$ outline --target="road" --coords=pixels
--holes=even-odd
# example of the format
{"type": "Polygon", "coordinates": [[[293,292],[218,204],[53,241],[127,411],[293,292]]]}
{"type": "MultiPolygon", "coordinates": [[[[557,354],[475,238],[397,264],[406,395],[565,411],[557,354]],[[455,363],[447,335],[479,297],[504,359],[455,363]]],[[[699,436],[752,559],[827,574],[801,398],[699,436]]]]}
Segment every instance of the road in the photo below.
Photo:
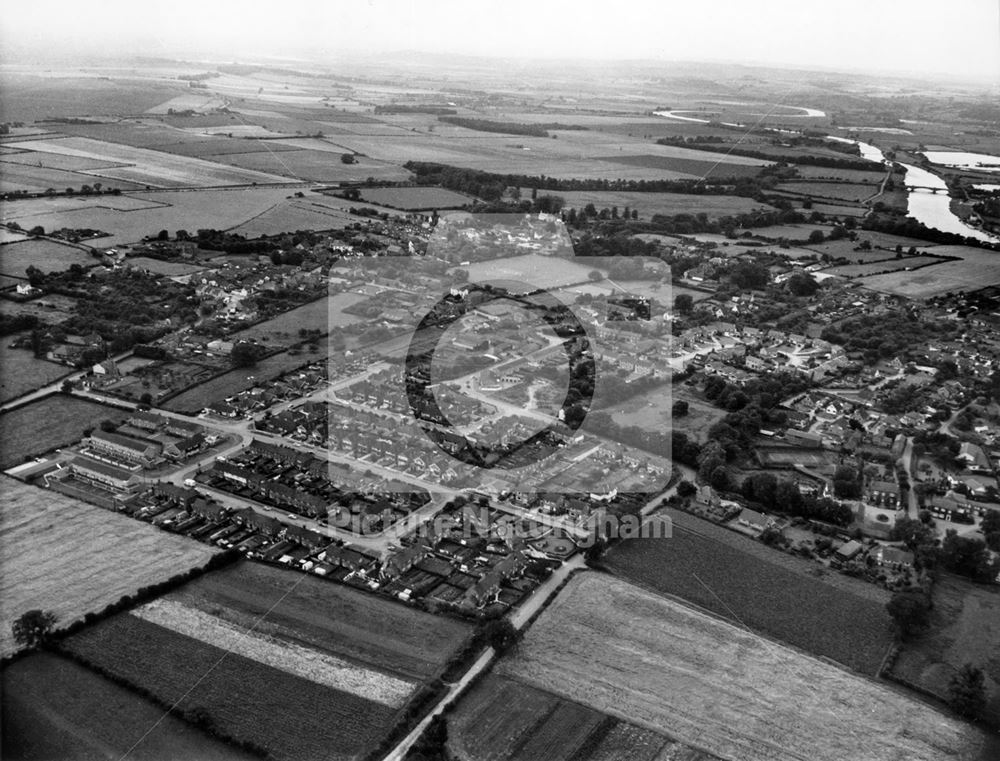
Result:
{"type": "MultiPolygon", "coordinates": [[[[491,648],[487,648],[457,683],[452,684],[437,704],[414,728],[403,740],[384,757],[384,761],[402,761],[412,746],[435,717],[441,714],[458,698],[475,678],[490,668],[498,654],[491,648]]],[[[578,555],[564,563],[533,593],[529,599],[510,616],[510,620],[515,629],[521,631],[537,612],[544,608],[571,574],[585,567],[582,556],[578,555]]]]}
{"type": "Polygon", "coordinates": [[[909,478],[910,487],[907,491],[908,495],[907,513],[908,517],[915,519],[919,517],[919,508],[915,486],[917,482],[916,477],[915,470],[913,466],[913,437],[907,437],[905,447],[901,458],[903,466],[909,478]]]}

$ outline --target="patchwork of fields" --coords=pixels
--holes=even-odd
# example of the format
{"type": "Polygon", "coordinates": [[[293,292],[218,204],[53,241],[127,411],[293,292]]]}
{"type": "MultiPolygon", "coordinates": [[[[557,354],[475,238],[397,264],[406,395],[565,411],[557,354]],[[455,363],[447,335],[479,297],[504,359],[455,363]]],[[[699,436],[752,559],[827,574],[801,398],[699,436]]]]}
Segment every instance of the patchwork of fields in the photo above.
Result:
{"type": "Polygon", "coordinates": [[[204,564],[218,550],[193,540],[166,533],[144,523],[102,509],[61,494],[25,484],[0,475],[4,498],[0,506],[0,633],[0,653],[6,656],[17,649],[11,633],[11,623],[26,610],[38,608],[52,611],[58,616],[57,626],[65,626],[89,612],[97,612],[127,594],[204,564]]]}
{"type": "Polygon", "coordinates": [[[223,734],[265,749],[275,759],[317,758],[355,759],[364,757],[391,731],[411,701],[419,699],[471,634],[471,626],[315,578],[249,563],[206,575],[152,603],[100,623],[68,639],[67,647],[74,656],[173,705],[181,715],[203,710],[223,734]]]}
{"type": "Polygon", "coordinates": [[[989,740],[967,725],[881,685],[776,644],[740,628],[608,576],[584,572],[573,579],[529,631],[513,657],[499,665],[500,674],[652,730],[719,757],[769,761],[792,759],[837,760],[861,754],[871,761],[905,758],[913,761],[990,759],[989,740]]]}

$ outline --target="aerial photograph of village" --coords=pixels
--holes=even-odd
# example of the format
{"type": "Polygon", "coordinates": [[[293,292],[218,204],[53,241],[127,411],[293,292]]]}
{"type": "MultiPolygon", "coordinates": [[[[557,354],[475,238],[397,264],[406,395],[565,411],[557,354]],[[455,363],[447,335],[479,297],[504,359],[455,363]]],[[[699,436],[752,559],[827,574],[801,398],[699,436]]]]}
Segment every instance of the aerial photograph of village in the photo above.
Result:
{"type": "Polygon", "coordinates": [[[995,0],[847,0],[831,5],[775,0],[575,2],[244,2],[40,0],[0,10],[0,759],[47,761],[998,761],[1000,750],[1000,6],[995,0]]]}

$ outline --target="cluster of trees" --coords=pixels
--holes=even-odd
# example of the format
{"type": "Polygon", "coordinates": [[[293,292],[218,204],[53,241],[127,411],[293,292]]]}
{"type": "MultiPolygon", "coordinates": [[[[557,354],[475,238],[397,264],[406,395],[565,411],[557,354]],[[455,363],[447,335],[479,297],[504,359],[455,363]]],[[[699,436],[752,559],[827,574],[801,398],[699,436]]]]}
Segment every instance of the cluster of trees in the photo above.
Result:
{"type": "MultiPolygon", "coordinates": [[[[730,144],[725,148],[728,154],[782,163],[788,165],[805,165],[839,169],[848,169],[864,171],[870,171],[874,168],[871,162],[861,159],[842,158],[804,153],[798,154],[778,154],[772,151],[763,151],[739,146],[735,144],[730,144]]],[[[695,150],[709,151],[715,153],[721,149],[718,145],[693,143],[685,143],[685,147],[695,150]]],[[[667,145],[676,144],[676,138],[661,138],[657,143],[667,145]]],[[[822,142],[822,147],[827,148],[832,146],[822,142]]]]}
{"type": "MultiPolygon", "coordinates": [[[[584,191],[676,192],[700,195],[732,194],[751,197],[759,197],[762,185],[762,178],[752,177],[716,178],[710,183],[699,180],[648,180],[584,178],[555,178],[544,175],[498,174],[477,170],[461,168],[432,162],[410,162],[406,163],[403,167],[414,173],[417,184],[431,184],[477,196],[488,201],[501,199],[507,187],[527,187],[556,191],[584,191]]],[[[765,167],[761,175],[766,175],[769,167],[765,167]]]]}
{"type": "Polygon", "coordinates": [[[787,479],[780,479],[770,473],[757,473],[745,478],[741,486],[741,492],[747,499],[773,511],[820,521],[839,526],[848,526],[854,518],[850,508],[842,503],[832,499],[802,493],[794,481],[787,479]]]}
{"type": "Polygon", "coordinates": [[[961,536],[953,528],[947,531],[943,541],[938,541],[931,514],[923,510],[919,519],[904,517],[898,518],[890,535],[894,541],[902,541],[914,553],[917,567],[929,570],[940,568],[977,581],[988,582],[996,578],[1000,570],[1000,560],[994,560],[984,540],[971,536],[961,536]]]}
{"type": "Polygon", "coordinates": [[[930,228],[913,218],[901,215],[879,214],[872,214],[865,217],[861,225],[863,229],[923,240],[944,245],[964,245],[995,250],[1000,250],[1000,243],[985,242],[975,238],[964,236],[960,234],[941,231],[935,228],[930,228]]]}
{"type": "Polygon", "coordinates": [[[893,311],[888,313],[873,315],[864,315],[847,320],[836,327],[826,327],[821,334],[821,339],[842,345],[848,351],[861,351],[869,362],[905,355],[917,348],[937,341],[948,340],[953,337],[957,329],[952,325],[919,320],[906,311],[893,311]]]}
{"type": "Polygon", "coordinates": [[[36,328],[39,324],[38,317],[34,315],[22,314],[16,315],[4,314],[0,314],[0,335],[4,336],[36,328]]]}
{"type": "Polygon", "coordinates": [[[833,479],[833,487],[835,496],[844,499],[859,499],[862,495],[862,474],[857,470],[851,466],[842,464],[836,468],[833,479]]]}
{"type": "Polygon", "coordinates": [[[505,122],[491,120],[445,115],[447,116],[439,116],[439,121],[468,129],[487,132],[518,135],[534,137],[549,137],[549,132],[544,126],[536,124],[505,122]]]}

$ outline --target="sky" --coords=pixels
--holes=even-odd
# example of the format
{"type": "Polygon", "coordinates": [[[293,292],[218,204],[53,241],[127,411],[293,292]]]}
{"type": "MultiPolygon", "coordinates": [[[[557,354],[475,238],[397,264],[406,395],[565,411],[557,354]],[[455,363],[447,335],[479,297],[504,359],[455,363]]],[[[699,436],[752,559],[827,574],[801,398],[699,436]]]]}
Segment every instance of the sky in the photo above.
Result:
{"type": "Polygon", "coordinates": [[[307,50],[331,55],[412,51],[481,56],[714,61],[855,71],[937,74],[1000,82],[1000,0],[644,0],[572,0],[293,0],[284,3],[262,0],[31,0],[7,3],[0,15],[0,44],[9,63],[12,51],[199,56],[238,60],[280,56],[296,57],[307,50]]]}

